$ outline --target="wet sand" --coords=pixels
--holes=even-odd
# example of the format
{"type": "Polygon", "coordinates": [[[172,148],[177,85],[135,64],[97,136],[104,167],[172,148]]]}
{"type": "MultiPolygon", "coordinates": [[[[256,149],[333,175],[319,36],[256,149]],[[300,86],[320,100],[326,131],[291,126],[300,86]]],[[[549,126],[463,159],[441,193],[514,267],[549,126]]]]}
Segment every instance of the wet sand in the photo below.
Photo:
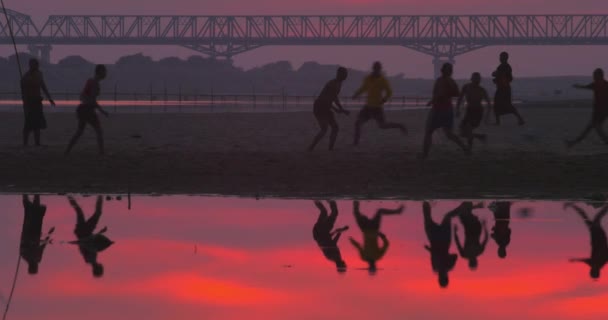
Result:
{"type": "Polygon", "coordinates": [[[397,131],[381,131],[371,122],[364,127],[360,147],[351,146],[355,115],[338,117],[341,129],[334,152],[327,151],[327,137],[312,154],[306,149],[317,129],[311,113],[221,114],[114,114],[102,120],[106,138],[107,156],[98,158],[93,130],[89,128],[70,156],[64,157],[63,151],[76,126],[75,116],[71,113],[47,113],[49,128],[43,132],[43,147],[21,148],[22,115],[15,113],[3,113],[0,129],[0,192],[42,192],[55,193],[74,192],[192,194],[214,194],[246,196],[400,198],[468,198],[504,196],[522,198],[579,198],[607,190],[608,147],[602,144],[594,132],[585,142],[571,150],[564,148],[563,139],[577,135],[587,122],[590,114],[590,106],[582,105],[577,108],[521,108],[529,124],[519,128],[514,117],[504,117],[502,127],[484,126],[478,131],[490,134],[487,145],[477,144],[472,157],[467,157],[437,131],[430,159],[423,161],[416,158],[421,149],[422,133],[426,111],[387,111],[387,119],[406,123],[411,135],[404,136],[397,131]]]}

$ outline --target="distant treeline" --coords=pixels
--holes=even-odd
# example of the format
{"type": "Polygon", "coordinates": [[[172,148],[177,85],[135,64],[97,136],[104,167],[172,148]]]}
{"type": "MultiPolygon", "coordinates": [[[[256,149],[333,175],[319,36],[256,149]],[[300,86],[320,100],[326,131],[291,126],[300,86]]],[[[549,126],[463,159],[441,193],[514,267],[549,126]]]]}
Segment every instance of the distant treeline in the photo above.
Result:
{"type": "MultiPolygon", "coordinates": [[[[263,94],[316,95],[328,79],[334,77],[336,65],[323,65],[309,61],[296,70],[288,61],[281,61],[248,70],[237,67],[230,60],[216,60],[199,56],[192,56],[185,60],[173,56],[156,61],[142,54],[136,54],[122,57],[112,65],[108,65],[109,76],[102,86],[107,94],[115,88],[122,93],[131,92],[145,95],[151,93],[160,94],[164,92],[175,93],[181,90],[183,94],[241,94],[252,93],[263,94]]],[[[565,76],[558,77],[518,78],[515,70],[514,93],[518,99],[531,100],[560,99],[586,99],[591,97],[587,92],[570,89],[573,83],[590,81],[590,77],[565,76]]],[[[94,64],[79,56],[68,56],[53,64],[41,64],[49,90],[59,92],[78,92],[86,79],[92,75],[94,64]]],[[[429,96],[432,89],[433,81],[429,79],[407,79],[402,74],[388,77],[396,94],[410,96],[429,96]]],[[[0,58],[0,93],[18,90],[18,75],[16,58],[13,54],[7,58],[0,58]]],[[[342,93],[349,96],[354,92],[368,71],[356,70],[351,69],[342,93]]],[[[492,95],[494,90],[491,79],[485,74],[484,84],[492,95]]],[[[25,71],[30,56],[22,52],[20,59],[25,71]]],[[[464,83],[464,78],[459,83],[464,83]]]]}

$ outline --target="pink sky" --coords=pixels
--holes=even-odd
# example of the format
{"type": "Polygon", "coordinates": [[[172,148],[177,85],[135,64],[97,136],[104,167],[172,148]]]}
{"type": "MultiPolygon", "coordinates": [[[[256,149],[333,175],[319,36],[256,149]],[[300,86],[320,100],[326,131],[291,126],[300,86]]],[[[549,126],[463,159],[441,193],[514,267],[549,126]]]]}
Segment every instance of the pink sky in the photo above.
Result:
{"type": "MultiPolygon", "coordinates": [[[[180,0],[164,1],[142,0],[116,0],[94,1],[87,0],[21,1],[7,0],[7,7],[32,15],[38,21],[44,21],[48,14],[261,14],[485,14],[608,13],[608,2],[604,0],[505,0],[501,1],[493,0],[328,0],[291,1],[285,0],[180,0]]],[[[316,61],[329,64],[342,64],[350,68],[367,69],[373,60],[383,60],[389,74],[403,73],[408,77],[429,77],[432,72],[431,57],[400,47],[366,47],[350,48],[328,47],[264,47],[235,57],[235,64],[246,69],[279,60],[290,60],[297,67],[305,61],[316,61]]],[[[506,48],[513,54],[512,64],[518,76],[555,75],[588,75],[595,67],[607,67],[608,47],[489,47],[458,57],[455,73],[457,77],[467,77],[473,70],[488,74],[495,68],[497,54],[506,48]],[[572,57],[581,57],[573,62],[572,57]]],[[[79,54],[96,62],[111,63],[121,55],[142,52],[158,59],[167,56],[186,57],[195,53],[186,49],[175,47],[152,48],[148,47],[64,47],[56,47],[53,53],[55,61],[66,55],[79,54]]],[[[6,55],[10,48],[6,47],[0,48],[0,54],[6,55]]]]}
{"type": "MultiPolygon", "coordinates": [[[[461,319],[481,318],[502,319],[599,319],[608,316],[605,306],[607,283],[606,274],[599,282],[590,281],[586,265],[568,263],[567,258],[587,256],[589,252],[589,235],[581,219],[571,212],[564,212],[560,202],[516,202],[512,209],[512,239],[507,260],[497,259],[495,243],[491,239],[476,272],[469,270],[464,259],[459,259],[452,273],[449,289],[440,289],[430,266],[429,256],[422,246],[427,242],[423,227],[420,202],[407,201],[404,215],[383,218],[382,229],[392,243],[386,255],[379,263],[380,270],[374,279],[356,269],[363,266],[355,250],[347,241],[349,236],[361,239],[361,233],[352,219],[352,201],[338,201],[340,214],[336,225],[351,225],[339,244],[349,269],[345,275],[338,275],[331,263],[325,260],[312,238],[311,230],[318,213],[311,200],[264,200],[176,196],[156,198],[134,196],[132,212],[127,210],[125,202],[106,202],[100,224],[109,228],[107,235],[117,242],[98,256],[107,269],[103,279],[94,279],[75,246],[56,244],[47,248],[38,275],[30,276],[22,271],[8,319],[81,319],[85,313],[88,319],[201,319],[241,319],[250,317],[270,319],[370,319],[440,318],[461,319]],[[533,208],[535,220],[515,219],[519,210],[525,207],[533,208]],[[293,268],[282,268],[289,263],[293,268]]],[[[6,213],[0,220],[0,299],[8,296],[17,250],[22,218],[20,196],[0,196],[0,203],[6,213]]],[[[42,202],[48,206],[43,229],[56,226],[55,241],[71,240],[75,215],[63,196],[42,196],[42,202]]],[[[438,220],[459,203],[452,201],[435,201],[432,206],[434,220],[438,220]]],[[[362,211],[370,216],[378,207],[397,207],[397,201],[362,202],[362,211]]],[[[92,214],[95,198],[76,197],[86,215],[92,214]]],[[[493,226],[492,214],[485,208],[474,213],[493,226]]],[[[591,215],[598,210],[582,205],[591,215]]]]}

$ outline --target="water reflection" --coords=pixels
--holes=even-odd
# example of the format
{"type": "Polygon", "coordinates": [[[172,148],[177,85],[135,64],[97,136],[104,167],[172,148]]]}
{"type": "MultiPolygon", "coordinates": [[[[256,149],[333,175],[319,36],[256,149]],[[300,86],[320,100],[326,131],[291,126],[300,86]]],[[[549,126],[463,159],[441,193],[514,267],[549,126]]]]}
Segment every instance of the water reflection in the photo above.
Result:
{"type": "Polygon", "coordinates": [[[452,237],[451,225],[452,219],[458,216],[462,211],[471,210],[472,204],[468,202],[463,203],[458,207],[445,215],[439,225],[434,221],[431,215],[431,206],[429,202],[423,202],[424,225],[426,234],[430,245],[425,245],[425,249],[431,253],[431,263],[433,271],[438,274],[438,280],[439,284],[442,288],[446,288],[449,284],[449,277],[448,273],[455,267],[458,258],[457,254],[450,253],[452,237]]]}
{"type": "Polygon", "coordinates": [[[0,215],[0,307],[13,296],[8,319],[108,319],[124,316],[116,310],[130,310],[128,318],[173,319],[179,309],[179,319],[236,319],[251,318],[278,319],[366,319],[372,317],[383,319],[489,318],[494,319],[604,319],[607,315],[608,283],[599,277],[608,259],[608,245],[602,220],[608,210],[607,203],[597,209],[597,203],[548,201],[503,201],[480,203],[473,201],[324,201],[171,196],[167,197],[135,196],[138,206],[129,211],[123,202],[106,200],[102,197],[0,195],[0,204],[6,214],[0,215]],[[23,270],[18,273],[15,294],[11,295],[15,258],[19,254],[23,270]],[[571,263],[590,242],[591,255],[571,263]],[[523,219],[511,214],[523,211],[534,212],[534,217],[523,219]],[[480,267],[471,273],[472,260],[479,260],[480,267]],[[352,245],[339,240],[345,236],[352,236],[352,245]],[[365,272],[350,271],[358,269],[362,260],[365,266],[365,272]],[[593,282],[581,268],[590,270],[593,282]]]}
{"type": "Polygon", "coordinates": [[[511,211],[511,207],[512,203],[508,201],[497,201],[488,206],[493,214],[495,223],[493,227],[491,236],[497,244],[497,251],[498,257],[505,259],[507,255],[507,248],[511,240],[511,231],[510,227],[511,211]]]}
{"type": "Polygon", "coordinates": [[[455,240],[459,252],[461,257],[468,260],[468,265],[471,270],[476,270],[478,266],[478,257],[484,252],[488,239],[488,233],[485,220],[481,221],[477,216],[473,214],[473,209],[478,209],[483,208],[483,202],[475,206],[470,202],[465,202],[461,207],[461,212],[457,215],[464,228],[465,240],[463,246],[458,235],[458,230],[456,225],[454,226],[455,240]],[[482,241],[481,239],[483,231],[484,237],[482,241]]]}
{"type": "Polygon", "coordinates": [[[104,267],[97,259],[98,253],[106,249],[114,243],[103,234],[108,230],[107,226],[103,227],[100,231],[95,232],[103,211],[103,196],[97,196],[94,214],[87,219],[83,211],[77,202],[73,197],[68,197],[69,202],[76,214],[76,223],[74,233],[77,237],[77,241],[70,241],[69,243],[78,245],[79,250],[86,264],[90,265],[92,269],[92,273],[94,277],[102,277],[104,273],[104,267]]]}
{"type": "Polygon", "coordinates": [[[319,210],[319,216],[313,228],[313,237],[326,258],[334,263],[338,272],[342,273],[346,272],[347,266],[343,259],[338,246],[338,242],[343,232],[349,229],[349,226],[344,226],[333,231],[338,214],[338,209],[335,201],[328,201],[329,206],[331,211],[329,216],[327,210],[321,201],[314,201],[315,205],[319,210]]]}
{"type": "Polygon", "coordinates": [[[45,205],[41,204],[40,195],[34,195],[33,202],[28,194],[22,195],[22,202],[24,211],[24,215],[20,245],[20,252],[21,258],[27,262],[28,266],[28,273],[33,275],[39,273],[39,266],[41,262],[45,248],[50,241],[50,235],[55,230],[51,228],[45,237],[42,236],[43,221],[47,209],[45,205]]]}
{"type": "Polygon", "coordinates": [[[574,258],[569,260],[572,262],[582,262],[586,264],[590,267],[590,278],[597,279],[600,277],[601,269],[605,266],[608,261],[608,241],[606,233],[601,224],[602,219],[608,212],[608,205],[604,205],[595,216],[593,220],[589,219],[587,213],[581,208],[575,204],[571,203],[566,203],[563,208],[571,208],[582,218],[586,225],[590,234],[591,242],[591,257],[587,258],[574,258]]]}
{"type": "Polygon", "coordinates": [[[351,237],[349,239],[353,246],[358,250],[360,258],[368,264],[368,270],[370,275],[374,275],[377,270],[376,262],[384,256],[389,246],[389,242],[387,236],[382,232],[380,230],[382,218],[385,215],[394,215],[401,214],[404,208],[403,206],[396,209],[390,209],[382,208],[378,209],[372,219],[370,219],[361,213],[359,201],[354,201],[353,206],[353,213],[357,224],[363,235],[363,244],[361,244],[351,237]],[[379,246],[379,241],[381,241],[383,245],[379,246]]]}

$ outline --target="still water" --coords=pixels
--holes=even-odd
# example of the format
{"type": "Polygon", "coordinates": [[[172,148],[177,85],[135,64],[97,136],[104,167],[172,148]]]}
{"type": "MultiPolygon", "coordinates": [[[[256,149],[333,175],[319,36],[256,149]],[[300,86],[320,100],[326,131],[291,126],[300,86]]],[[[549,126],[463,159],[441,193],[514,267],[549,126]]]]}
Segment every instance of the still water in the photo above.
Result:
{"type": "Polygon", "coordinates": [[[126,197],[73,196],[41,195],[38,200],[32,195],[1,195],[0,201],[0,305],[3,311],[10,299],[7,319],[430,319],[605,319],[608,314],[608,275],[600,272],[608,258],[608,247],[604,231],[608,218],[601,222],[603,203],[566,203],[558,201],[428,201],[365,201],[339,200],[335,205],[328,201],[230,198],[188,196],[132,197],[129,205],[126,197]],[[15,288],[11,299],[13,280],[15,288]]]}

